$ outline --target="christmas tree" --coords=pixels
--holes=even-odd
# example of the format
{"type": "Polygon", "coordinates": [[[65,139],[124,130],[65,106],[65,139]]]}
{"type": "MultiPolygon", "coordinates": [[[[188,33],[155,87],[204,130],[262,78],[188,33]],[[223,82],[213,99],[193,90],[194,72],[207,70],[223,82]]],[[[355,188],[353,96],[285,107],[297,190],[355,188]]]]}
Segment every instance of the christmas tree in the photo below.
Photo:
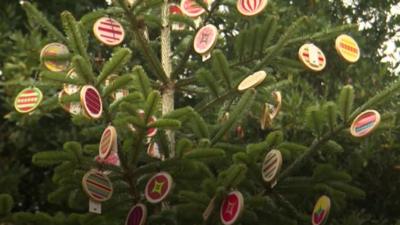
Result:
{"type": "MultiPolygon", "coordinates": [[[[128,224],[252,224],[321,224],[329,220],[333,224],[352,224],[358,210],[347,210],[358,203],[354,200],[365,198],[365,193],[352,178],[361,173],[363,160],[371,159],[371,149],[392,145],[395,140],[391,135],[395,117],[393,113],[396,104],[390,104],[400,85],[393,77],[383,79],[363,77],[372,67],[361,58],[358,62],[363,46],[346,34],[361,38],[355,25],[329,24],[325,15],[304,16],[289,4],[261,1],[183,1],[177,6],[161,0],[128,2],[119,0],[109,7],[88,13],[79,18],[67,11],[61,13],[62,29],[58,29],[29,2],[20,3],[31,20],[42,26],[52,40],[40,51],[41,67],[33,83],[16,96],[14,104],[17,111],[7,116],[17,120],[49,114],[63,107],[71,116],[72,134],[69,141],[55,150],[36,153],[31,160],[36,166],[55,168],[51,178],[57,187],[48,194],[48,202],[61,206],[65,212],[35,213],[19,212],[10,217],[13,223],[84,224],[121,224],[126,220],[128,224]],[[374,88],[364,89],[366,84],[375,84],[374,88]],[[386,108],[377,108],[384,103],[386,108]]],[[[11,210],[12,201],[8,195],[2,199],[5,215],[11,210]]]]}

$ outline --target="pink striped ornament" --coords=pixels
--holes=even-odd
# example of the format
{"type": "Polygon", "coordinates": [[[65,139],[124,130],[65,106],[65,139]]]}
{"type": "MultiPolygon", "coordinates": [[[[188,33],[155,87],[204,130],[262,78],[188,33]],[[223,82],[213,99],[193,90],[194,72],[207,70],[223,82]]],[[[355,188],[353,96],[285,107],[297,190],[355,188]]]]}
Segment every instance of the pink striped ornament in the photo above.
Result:
{"type": "Polygon", "coordinates": [[[109,46],[115,46],[121,44],[124,39],[125,35],[125,33],[124,29],[121,24],[117,21],[111,18],[107,17],[102,17],[96,21],[93,27],[93,31],[96,38],[101,42],[109,46]]]}
{"type": "Polygon", "coordinates": [[[258,14],[261,13],[266,6],[268,1],[266,0],[238,0],[237,3],[237,8],[240,13],[245,16],[253,16],[258,14]]]}

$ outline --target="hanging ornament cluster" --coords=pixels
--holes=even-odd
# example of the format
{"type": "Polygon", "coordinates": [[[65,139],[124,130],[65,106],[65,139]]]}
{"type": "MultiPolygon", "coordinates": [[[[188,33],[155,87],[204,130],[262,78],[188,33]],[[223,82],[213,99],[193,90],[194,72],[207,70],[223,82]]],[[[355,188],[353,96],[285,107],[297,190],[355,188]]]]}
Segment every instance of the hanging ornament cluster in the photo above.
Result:
{"type": "Polygon", "coordinates": [[[375,110],[366,110],[357,116],[352,123],[350,129],[350,133],[355,137],[364,137],[370,134],[371,133],[379,126],[381,119],[380,113],[375,110]]]}
{"type": "Polygon", "coordinates": [[[263,180],[273,188],[277,183],[277,175],[279,174],[282,164],[283,161],[281,152],[278,150],[272,149],[265,157],[262,166],[262,174],[263,180]]]}
{"type": "Polygon", "coordinates": [[[211,57],[211,52],[217,42],[218,32],[217,28],[213,25],[211,24],[207,24],[209,25],[204,26],[197,32],[195,36],[193,45],[196,52],[202,56],[202,60],[205,61],[211,57]]]}
{"type": "MultiPolygon", "coordinates": [[[[326,58],[323,52],[318,47],[311,43],[308,43],[301,46],[298,52],[298,55],[301,62],[309,69],[317,72],[321,71],[325,68],[326,64],[326,58]]],[[[357,43],[353,38],[346,34],[342,34],[337,37],[335,41],[335,48],[339,56],[343,58],[346,61],[350,63],[354,63],[358,61],[360,57],[360,51],[359,47],[357,43]]]]}
{"type": "Polygon", "coordinates": [[[312,224],[315,225],[321,225],[325,223],[327,221],[331,206],[331,203],[330,198],[324,195],[320,197],[314,207],[312,214],[312,224]]]}
{"type": "Polygon", "coordinates": [[[121,44],[123,41],[125,36],[125,32],[122,25],[117,21],[116,20],[109,17],[102,17],[95,22],[93,28],[93,32],[96,38],[102,43],[108,46],[115,46],[121,44]]]}

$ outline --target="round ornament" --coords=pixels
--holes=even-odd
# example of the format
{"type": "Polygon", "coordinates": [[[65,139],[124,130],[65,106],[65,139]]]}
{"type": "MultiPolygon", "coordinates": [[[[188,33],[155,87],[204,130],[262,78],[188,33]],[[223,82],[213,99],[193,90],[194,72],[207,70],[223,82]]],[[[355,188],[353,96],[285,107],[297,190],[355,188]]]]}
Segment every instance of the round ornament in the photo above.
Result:
{"type": "MultiPolygon", "coordinates": [[[[64,90],[66,94],[71,95],[78,92],[80,87],[74,84],[64,84],[63,86],[63,90],[64,90]]],[[[74,69],[72,69],[68,72],[67,76],[68,78],[73,79],[77,79],[78,76],[74,69]]]]}
{"type": "Polygon", "coordinates": [[[64,96],[68,96],[68,94],[64,91],[66,90],[63,90],[59,92],[58,96],[58,100],[63,109],[68,112],[74,115],[79,115],[81,113],[82,109],[82,108],[79,102],[62,103],[62,100],[61,100],[64,96]]]}
{"type": "MultiPolygon", "coordinates": [[[[169,13],[172,15],[183,15],[183,13],[179,5],[172,3],[170,4],[169,5],[169,13]]],[[[174,22],[173,24],[172,22],[172,30],[183,30],[185,28],[185,24],[181,23],[174,22]]]]}
{"type": "Polygon", "coordinates": [[[84,190],[90,198],[97,202],[102,202],[107,200],[111,198],[113,191],[113,187],[111,182],[108,177],[99,171],[93,170],[91,170],[84,175],[82,179],[82,185],[84,190]]]}
{"type": "Polygon", "coordinates": [[[268,0],[255,0],[251,1],[245,0],[237,0],[237,8],[240,13],[245,16],[253,16],[258,14],[263,11],[264,8],[266,7],[268,0]]]}
{"type": "Polygon", "coordinates": [[[330,198],[324,195],[318,199],[318,200],[315,206],[314,207],[312,215],[312,224],[315,225],[321,225],[326,222],[326,221],[328,217],[331,206],[331,203],[330,198]]]}
{"type": "Polygon", "coordinates": [[[366,110],[357,116],[354,120],[350,128],[350,130],[351,134],[355,137],[362,137],[366,136],[376,129],[380,123],[381,118],[379,113],[375,110],[366,110]]]}
{"type": "Polygon", "coordinates": [[[324,54],[318,47],[313,44],[309,43],[310,44],[305,44],[301,46],[298,53],[300,61],[308,68],[314,71],[320,71],[324,69],[326,65],[326,59],[324,54]]]}
{"type": "MultiPolygon", "coordinates": [[[[205,12],[205,9],[198,5],[195,0],[181,0],[181,2],[180,7],[183,13],[188,16],[193,18],[197,17],[201,15],[205,12]]],[[[205,3],[208,5],[210,2],[210,0],[204,0],[204,4],[205,3]]]]}
{"type": "Polygon", "coordinates": [[[221,205],[220,212],[220,218],[221,220],[224,225],[230,225],[234,223],[238,219],[242,212],[244,208],[244,202],[243,195],[238,191],[233,191],[228,194],[223,201],[221,205]]]}
{"type": "Polygon", "coordinates": [[[262,166],[262,176],[264,181],[268,183],[276,184],[276,177],[280,170],[282,165],[282,155],[280,151],[274,149],[269,152],[265,157],[262,166]]]}
{"type": "Polygon", "coordinates": [[[266,77],[266,72],[264,71],[258,71],[251,75],[250,75],[243,80],[241,82],[238,87],[239,92],[240,91],[244,91],[250,88],[256,87],[264,81],[266,77]]]}
{"type": "Polygon", "coordinates": [[[106,45],[110,46],[114,46],[119,45],[123,41],[125,36],[125,32],[123,26],[117,21],[111,18],[107,17],[102,17],[96,21],[93,27],[93,31],[95,36],[98,40],[106,45]]]}
{"type": "Polygon", "coordinates": [[[103,132],[100,143],[99,148],[99,154],[100,158],[105,159],[110,153],[113,149],[116,141],[117,141],[117,134],[116,129],[112,126],[108,126],[103,132]]]}
{"type": "Polygon", "coordinates": [[[41,102],[43,98],[43,95],[39,88],[33,87],[29,87],[27,88],[26,88],[20,92],[19,93],[15,99],[14,104],[15,109],[19,112],[22,113],[28,113],[33,111],[38,107],[41,102]]]}
{"type": "Polygon", "coordinates": [[[84,85],[86,86],[83,86],[80,93],[81,103],[84,109],[86,114],[91,118],[96,119],[100,118],[102,113],[102,101],[101,97],[99,93],[93,86],[89,85],[84,85]]]}
{"type": "Polygon", "coordinates": [[[167,197],[171,190],[173,182],[172,178],[170,174],[166,172],[159,172],[150,179],[147,183],[145,189],[145,196],[147,200],[151,203],[158,203],[165,199],[167,197]]]}
{"type": "Polygon", "coordinates": [[[45,46],[41,51],[40,56],[41,60],[46,68],[51,71],[55,72],[59,72],[64,71],[68,68],[69,64],[69,60],[65,59],[44,59],[47,57],[54,57],[54,58],[66,56],[70,54],[69,50],[68,49],[64,44],[58,43],[50,43],[45,46]]]}
{"type": "Polygon", "coordinates": [[[211,50],[215,45],[217,42],[218,31],[216,27],[211,24],[207,24],[209,25],[204,26],[197,32],[195,37],[194,40],[194,50],[199,54],[205,54],[211,51],[211,50]]]}
{"type": "Polygon", "coordinates": [[[140,203],[134,205],[129,212],[127,217],[126,220],[125,225],[144,225],[146,220],[147,214],[147,209],[145,205],[140,203]]]}
{"type": "Polygon", "coordinates": [[[336,38],[335,45],[335,47],[339,55],[347,61],[351,63],[354,63],[358,61],[360,57],[360,51],[359,47],[357,43],[353,38],[348,35],[342,34],[336,38]]]}

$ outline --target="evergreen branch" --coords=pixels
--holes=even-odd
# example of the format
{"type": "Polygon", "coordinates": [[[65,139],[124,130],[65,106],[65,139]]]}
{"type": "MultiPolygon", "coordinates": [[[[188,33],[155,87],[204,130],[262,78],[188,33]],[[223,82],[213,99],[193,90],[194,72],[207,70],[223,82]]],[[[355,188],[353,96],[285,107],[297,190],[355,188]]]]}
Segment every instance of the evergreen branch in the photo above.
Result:
{"type": "Polygon", "coordinates": [[[82,26],[86,28],[88,27],[92,27],[92,26],[95,22],[97,20],[102,17],[106,15],[120,14],[124,12],[123,11],[121,8],[117,7],[111,7],[107,9],[99,9],[92,12],[86,14],[80,19],[79,23],[83,25],[82,26]]]}
{"type": "Polygon", "coordinates": [[[67,76],[65,73],[59,72],[44,71],[39,75],[45,80],[49,80],[65,84],[71,84],[80,85],[84,85],[85,83],[85,82],[79,79],[73,79],[67,76]]]}
{"type": "Polygon", "coordinates": [[[238,94],[236,90],[233,89],[226,92],[218,97],[215,98],[206,104],[204,105],[197,105],[195,108],[196,111],[200,113],[208,109],[211,109],[214,105],[218,104],[227,99],[231,97],[233,98],[238,94]]]}
{"type": "Polygon", "coordinates": [[[194,75],[193,77],[192,77],[181,79],[178,80],[175,85],[175,88],[178,89],[182,87],[190,85],[196,83],[197,79],[194,75]]]}
{"type": "Polygon", "coordinates": [[[302,221],[305,222],[308,220],[308,217],[306,217],[299,212],[294,205],[289,202],[285,197],[280,194],[276,193],[274,193],[274,195],[284,208],[288,210],[289,212],[289,214],[294,215],[296,218],[297,219],[302,221]]]}
{"type": "Polygon", "coordinates": [[[89,62],[89,57],[87,53],[87,44],[84,40],[82,33],[77,22],[71,13],[67,11],[65,11],[61,13],[61,17],[64,28],[68,38],[67,42],[70,48],[77,54],[81,55],[85,60],[89,62]]]}
{"type": "Polygon", "coordinates": [[[67,43],[67,38],[54,26],[48,21],[48,19],[29,2],[25,1],[21,1],[21,5],[22,7],[25,11],[28,16],[32,18],[35,23],[39,25],[46,30],[51,34],[57,38],[59,40],[65,43],[67,43]]]}
{"type": "Polygon", "coordinates": [[[137,19],[130,9],[128,7],[124,1],[125,0],[118,0],[119,3],[122,7],[127,15],[129,19],[130,24],[132,28],[136,38],[139,42],[139,47],[141,47],[145,56],[150,64],[152,69],[154,69],[155,73],[156,76],[164,83],[168,83],[169,79],[166,74],[162,67],[160,60],[159,60],[154,52],[151,48],[149,44],[146,40],[143,34],[139,29],[139,25],[137,19]]]}
{"type": "Polygon", "coordinates": [[[89,62],[85,60],[82,56],[78,55],[77,55],[72,59],[72,63],[76,72],[79,77],[83,78],[86,82],[87,83],[94,83],[96,79],[91,66],[89,62]]]}
{"type": "Polygon", "coordinates": [[[96,83],[96,87],[98,87],[108,76],[117,72],[128,62],[131,57],[131,53],[132,54],[130,50],[126,48],[120,48],[114,53],[109,61],[104,65],[100,74],[97,79],[96,83]]]}
{"type": "Polygon", "coordinates": [[[113,82],[105,88],[102,94],[103,98],[105,96],[107,96],[113,92],[119,89],[121,89],[125,86],[129,84],[133,79],[133,77],[129,74],[118,77],[114,82],[113,82]]]}
{"type": "Polygon", "coordinates": [[[147,75],[141,66],[135,66],[132,71],[137,76],[134,76],[135,80],[135,87],[142,93],[144,97],[147,97],[151,91],[150,82],[147,75]]]}

